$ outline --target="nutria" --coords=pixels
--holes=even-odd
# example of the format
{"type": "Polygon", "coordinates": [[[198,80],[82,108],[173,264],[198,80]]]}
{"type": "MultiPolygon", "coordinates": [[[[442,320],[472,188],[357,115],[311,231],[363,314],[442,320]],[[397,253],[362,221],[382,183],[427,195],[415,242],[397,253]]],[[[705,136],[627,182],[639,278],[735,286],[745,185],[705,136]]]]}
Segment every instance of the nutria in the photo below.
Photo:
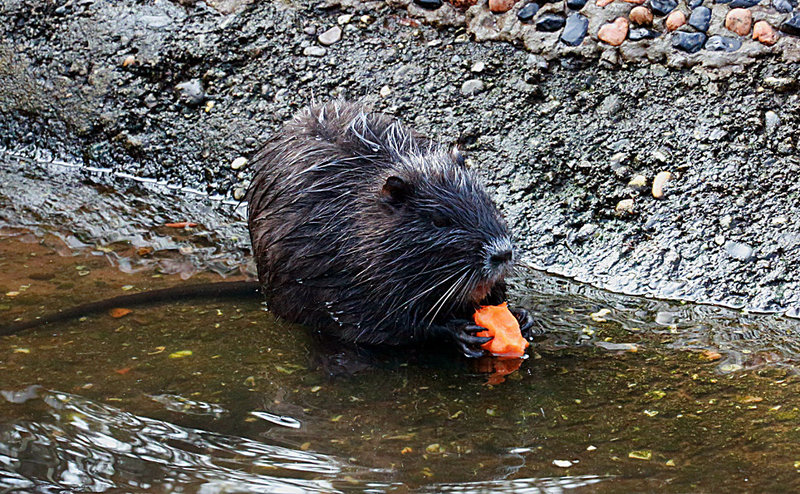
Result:
{"type": "MultiPolygon", "coordinates": [[[[249,229],[260,281],[269,309],[285,319],[327,331],[346,341],[367,344],[409,345],[448,337],[468,356],[482,355],[480,345],[490,339],[474,335],[484,329],[471,323],[476,306],[503,302],[506,298],[505,277],[513,267],[514,255],[508,228],[475,172],[466,167],[461,153],[421,136],[385,114],[369,112],[362,104],[337,102],[305,108],[253,157],[254,177],[247,193],[249,229]]],[[[513,310],[526,335],[533,323],[525,310],[513,310]]]]}
{"type": "MultiPolygon", "coordinates": [[[[482,356],[480,345],[490,339],[474,335],[484,329],[471,323],[476,306],[506,301],[505,277],[513,267],[514,255],[508,228],[476,174],[466,167],[462,155],[418,134],[385,115],[368,111],[362,104],[337,102],[305,108],[253,157],[254,177],[247,193],[249,229],[260,282],[227,282],[184,286],[107,299],[0,328],[1,335],[114,307],[202,296],[249,296],[260,286],[270,309],[285,319],[318,328],[347,342],[366,344],[405,345],[450,339],[468,356],[482,356]]],[[[527,337],[533,323],[525,309],[512,310],[527,337]]]]}

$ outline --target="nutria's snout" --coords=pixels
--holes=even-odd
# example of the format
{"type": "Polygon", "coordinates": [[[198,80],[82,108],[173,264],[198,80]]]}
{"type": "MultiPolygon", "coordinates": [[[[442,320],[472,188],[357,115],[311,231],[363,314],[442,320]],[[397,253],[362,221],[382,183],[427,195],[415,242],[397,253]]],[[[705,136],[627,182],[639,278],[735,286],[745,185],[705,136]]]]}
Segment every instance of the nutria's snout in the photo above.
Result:
{"type": "Polygon", "coordinates": [[[484,261],[482,269],[483,280],[478,283],[470,295],[471,301],[476,304],[480,304],[489,294],[494,286],[499,282],[503,281],[513,268],[515,258],[512,244],[508,237],[503,237],[489,243],[484,250],[484,261]]]}

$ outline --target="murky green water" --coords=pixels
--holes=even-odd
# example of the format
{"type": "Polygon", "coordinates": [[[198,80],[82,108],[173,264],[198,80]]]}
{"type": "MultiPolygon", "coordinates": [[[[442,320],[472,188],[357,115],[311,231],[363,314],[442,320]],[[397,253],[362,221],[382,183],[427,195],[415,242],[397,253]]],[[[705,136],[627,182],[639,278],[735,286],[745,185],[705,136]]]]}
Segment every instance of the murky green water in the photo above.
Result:
{"type": "MultiPolygon", "coordinates": [[[[535,345],[534,354],[515,370],[490,359],[475,362],[440,353],[371,353],[324,342],[305,329],[274,319],[257,299],[191,302],[140,307],[120,318],[99,314],[0,340],[0,492],[549,492],[777,492],[800,488],[800,379],[797,372],[799,322],[772,316],[743,314],[725,309],[619,296],[532,272],[519,282],[515,299],[530,308],[547,334],[535,345]]],[[[235,214],[222,212],[204,200],[161,195],[131,183],[110,183],[114,187],[82,185],[73,174],[42,174],[31,165],[8,159],[0,167],[0,298],[0,320],[27,318],[77,303],[152,288],[249,276],[245,227],[235,214]],[[200,224],[188,230],[165,228],[164,223],[188,220],[200,224]]]]}

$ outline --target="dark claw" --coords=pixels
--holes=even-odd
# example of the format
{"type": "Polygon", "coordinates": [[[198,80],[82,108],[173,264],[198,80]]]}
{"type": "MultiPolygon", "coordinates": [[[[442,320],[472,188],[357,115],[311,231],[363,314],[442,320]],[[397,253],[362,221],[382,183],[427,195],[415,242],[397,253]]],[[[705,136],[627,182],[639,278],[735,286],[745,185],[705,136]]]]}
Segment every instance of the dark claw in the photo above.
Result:
{"type": "Polygon", "coordinates": [[[534,332],[532,331],[534,323],[534,319],[533,318],[526,309],[519,308],[515,308],[510,310],[515,317],[518,321],[520,325],[520,329],[522,334],[526,339],[530,339],[534,336],[534,332]]]}
{"type": "Polygon", "coordinates": [[[477,358],[486,355],[486,352],[480,347],[484,344],[492,340],[492,337],[480,337],[475,334],[487,329],[475,324],[471,321],[463,319],[455,319],[448,322],[447,326],[450,335],[458,347],[464,355],[470,358],[477,358]]]}
{"type": "Polygon", "coordinates": [[[476,349],[472,348],[463,342],[459,339],[456,339],[455,341],[465,356],[469,358],[477,358],[485,356],[485,351],[482,349],[476,349]]]}
{"type": "Polygon", "coordinates": [[[486,337],[474,336],[464,333],[455,335],[457,339],[466,344],[476,345],[480,346],[492,340],[494,337],[486,337]]]}

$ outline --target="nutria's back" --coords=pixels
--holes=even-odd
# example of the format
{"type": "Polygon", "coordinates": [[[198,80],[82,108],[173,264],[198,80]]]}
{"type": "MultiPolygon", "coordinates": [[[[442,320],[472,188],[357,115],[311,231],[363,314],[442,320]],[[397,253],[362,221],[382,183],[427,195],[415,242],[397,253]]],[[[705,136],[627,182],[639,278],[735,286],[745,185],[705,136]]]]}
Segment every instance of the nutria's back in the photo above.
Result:
{"type": "Polygon", "coordinates": [[[475,174],[466,168],[460,156],[434,141],[424,138],[383,114],[371,113],[359,104],[338,102],[315,106],[302,111],[265,145],[254,158],[255,175],[247,195],[251,238],[260,279],[270,309],[285,318],[332,332],[345,340],[366,343],[404,344],[423,340],[455,318],[469,318],[477,303],[495,303],[505,299],[504,277],[514,262],[508,228],[475,174]]]}

